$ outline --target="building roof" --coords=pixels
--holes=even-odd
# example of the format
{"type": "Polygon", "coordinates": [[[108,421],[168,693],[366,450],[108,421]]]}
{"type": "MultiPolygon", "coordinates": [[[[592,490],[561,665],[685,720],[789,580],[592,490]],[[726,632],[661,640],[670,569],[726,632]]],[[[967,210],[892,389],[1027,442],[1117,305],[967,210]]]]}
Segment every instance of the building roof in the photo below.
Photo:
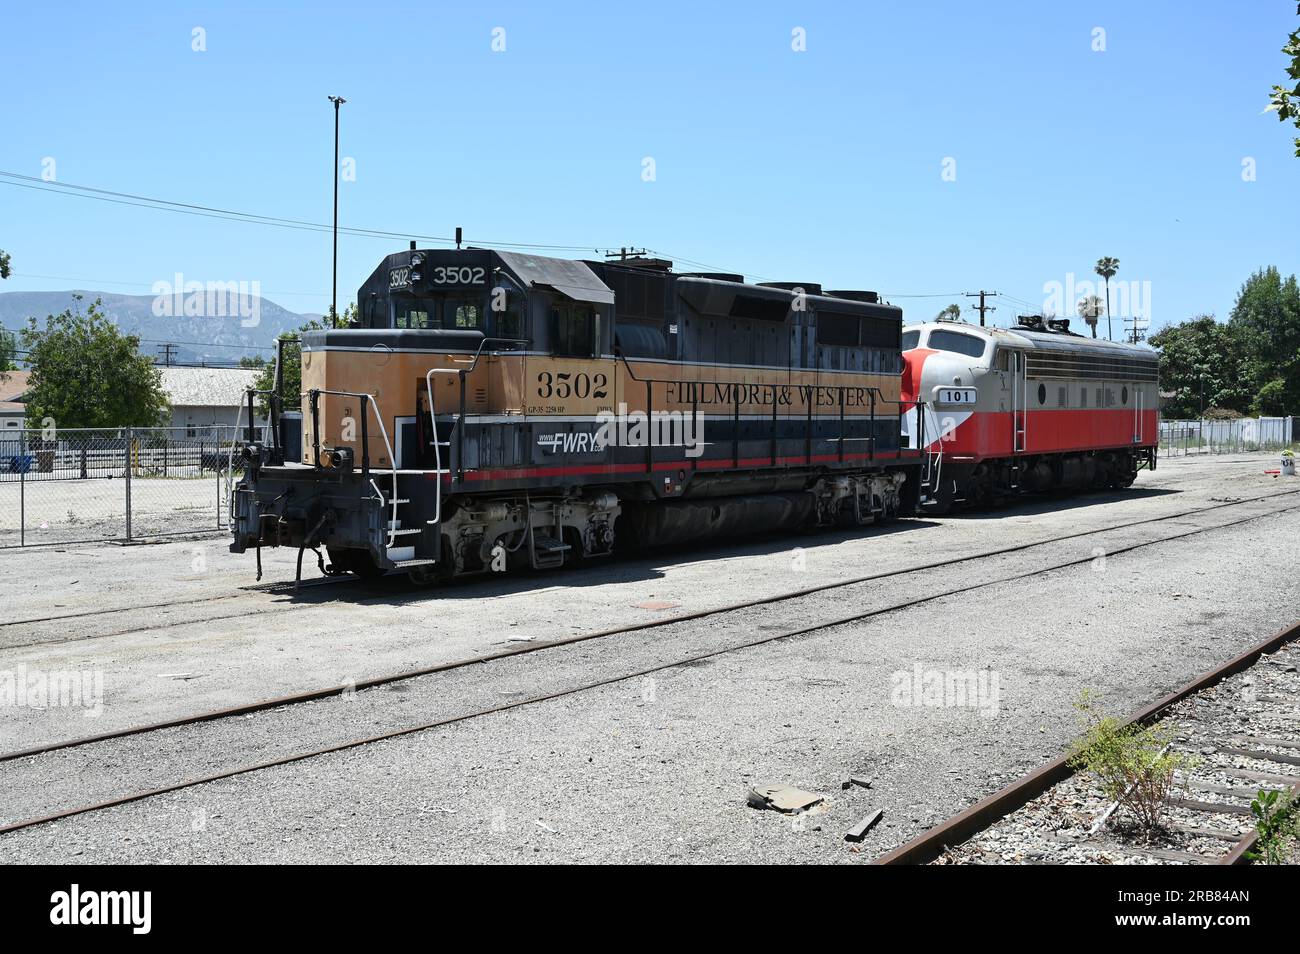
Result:
{"type": "Polygon", "coordinates": [[[11,371],[9,372],[0,372],[0,404],[20,402],[28,387],[30,371],[11,371]]]}
{"type": "Polygon", "coordinates": [[[191,368],[168,367],[160,369],[163,388],[172,406],[219,407],[236,407],[246,402],[245,390],[252,386],[260,372],[254,369],[226,368],[191,368]]]}

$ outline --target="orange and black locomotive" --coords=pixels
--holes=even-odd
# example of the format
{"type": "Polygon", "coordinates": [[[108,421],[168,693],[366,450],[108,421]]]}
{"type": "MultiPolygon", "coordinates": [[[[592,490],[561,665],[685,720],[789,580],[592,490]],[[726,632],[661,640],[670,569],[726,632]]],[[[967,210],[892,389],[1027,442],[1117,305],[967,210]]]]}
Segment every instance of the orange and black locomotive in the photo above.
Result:
{"type": "Polygon", "coordinates": [[[367,575],[401,569],[418,579],[446,578],[516,565],[547,568],[607,555],[617,547],[649,546],[732,532],[890,520],[913,511],[922,492],[924,454],[908,444],[901,425],[901,311],[866,291],[825,291],[813,283],[747,283],[737,274],[675,272],[668,261],[635,256],[612,261],[574,261],[490,249],[412,250],[387,256],[358,292],[356,325],[303,335],[301,423],[275,409],[263,436],[251,433],[243,451],[246,467],[231,500],[235,552],[273,544],[327,551],[332,569],[367,575]]]}

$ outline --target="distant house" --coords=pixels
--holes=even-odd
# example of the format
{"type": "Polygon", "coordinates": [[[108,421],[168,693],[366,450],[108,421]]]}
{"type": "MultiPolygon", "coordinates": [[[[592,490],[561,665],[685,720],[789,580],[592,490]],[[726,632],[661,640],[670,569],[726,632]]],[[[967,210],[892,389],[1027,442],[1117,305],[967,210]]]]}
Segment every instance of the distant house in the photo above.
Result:
{"type": "Polygon", "coordinates": [[[186,436],[202,436],[204,431],[216,425],[232,426],[238,423],[247,425],[246,390],[254,385],[259,372],[252,369],[226,368],[166,367],[160,369],[163,388],[171,405],[170,427],[184,429],[186,436]],[[245,408],[242,419],[240,415],[241,407],[245,408]]]}
{"type": "Polygon", "coordinates": [[[18,430],[23,428],[26,415],[25,395],[28,387],[30,371],[12,371],[10,372],[0,372],[0,432],[8,430],[18,430]]]}

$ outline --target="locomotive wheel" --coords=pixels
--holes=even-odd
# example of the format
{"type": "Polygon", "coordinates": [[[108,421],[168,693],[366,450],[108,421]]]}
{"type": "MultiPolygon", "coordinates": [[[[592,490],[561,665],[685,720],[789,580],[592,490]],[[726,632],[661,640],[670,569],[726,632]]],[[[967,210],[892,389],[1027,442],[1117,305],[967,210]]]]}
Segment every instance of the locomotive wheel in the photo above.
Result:
{"type": "Polygon", "coordinates": [[[875,516],[875,521],[877,525],[885,525],[895,523],[899,518],[898,508],[893,502],[884,501],[879,512],[875,516]]]}

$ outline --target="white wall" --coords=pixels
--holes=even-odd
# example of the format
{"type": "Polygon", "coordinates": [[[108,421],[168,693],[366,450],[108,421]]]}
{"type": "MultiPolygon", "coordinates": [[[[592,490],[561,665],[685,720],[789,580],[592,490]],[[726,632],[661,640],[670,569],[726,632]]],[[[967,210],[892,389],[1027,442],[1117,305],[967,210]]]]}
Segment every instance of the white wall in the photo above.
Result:
{"type": "MultiPolygon", "coordinates": [[[[205,428],[214,425],[233,426],[237,423],[246,426],[248,422],[246,408],[241,418],[240,408],[234,406],[226,407],[196,406],[172,406],[170,426],[176,428],[205,428]]],[[[259,424],[264,422],[259,419],[259,424]]]]}

